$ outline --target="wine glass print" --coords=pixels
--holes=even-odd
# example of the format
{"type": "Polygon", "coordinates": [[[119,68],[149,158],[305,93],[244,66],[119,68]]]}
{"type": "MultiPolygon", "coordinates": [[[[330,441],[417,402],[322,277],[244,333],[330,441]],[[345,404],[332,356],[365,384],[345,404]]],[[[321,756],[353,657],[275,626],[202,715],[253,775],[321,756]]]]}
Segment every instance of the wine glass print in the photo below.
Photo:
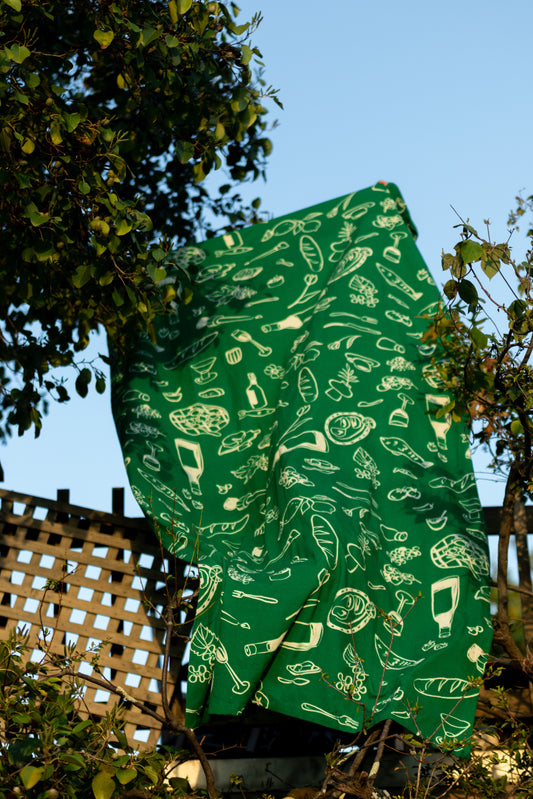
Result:
{"type": "Polygon", "coordinates": [[[196,384],[205,385],[208,383],[213,381],[217,376],[217,372],[210,372],[216,360],[216,356],[211,357],[207,357],[200,361],[194,364],[191,364],[191,368],[198,373],[198,377],[193,378],[196,384]]]}

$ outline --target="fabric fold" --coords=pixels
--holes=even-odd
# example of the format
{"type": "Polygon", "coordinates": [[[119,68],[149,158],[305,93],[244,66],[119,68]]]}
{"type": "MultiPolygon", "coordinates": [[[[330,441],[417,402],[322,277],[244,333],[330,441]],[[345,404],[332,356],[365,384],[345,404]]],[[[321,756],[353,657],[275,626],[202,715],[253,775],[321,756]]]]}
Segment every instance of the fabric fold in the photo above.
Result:
{"type": "Polygon", "coordinates": [[[193,299],[156,323],[156,344],[140,339],[127,356],[115,357],[113,372],[114,414],[134,494],[169,552],[186,561],[198,561],[201,582],[198,610],[192,636],[187,693],[187,723],[195,727],[214,714],[240,714],[249,702],[350,733],[389,717],[438,743],[451,740],[457,752],[466,751],[481,677],[491,640],[487,545],[465,429],[444,412],[449,399],[440,382],[437,344],[421,339],[440,297],[414,242],[414,228],[397,187],[378,184],[368,189],[173,253],[168,268],[193,272],[193,299]]]}

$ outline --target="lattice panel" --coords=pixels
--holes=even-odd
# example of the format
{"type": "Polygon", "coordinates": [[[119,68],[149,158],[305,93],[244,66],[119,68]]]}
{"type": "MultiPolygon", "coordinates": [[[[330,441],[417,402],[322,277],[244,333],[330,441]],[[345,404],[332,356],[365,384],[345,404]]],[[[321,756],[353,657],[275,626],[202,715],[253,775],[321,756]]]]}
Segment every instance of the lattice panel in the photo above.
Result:
{"type": "MultiPolygon", "coordinates": [[[[33,660],[42,658],[43,627],[51,631],[47,638],[52,654],[63,654],[65,645],[74,645],[76,652],[84,655],[79,667],[80,675],[94,673],[91,662],[95,648],[99,648],[99,667],[104,676],[136,700],[149,703],[151,708],[161,713],[161,680],[164,645],[164,625],[159,616],[164,604],[164,577],[170,567],[173,574],[176,566],[163,557],[154,535],[143,519],[132,519],[0,490],[0,637],[5,637],[16,627],[28,631],[33,660]]],[[[126,736],[139,748],[155,745],[162,730],[157,720],[130,705],[126,712],[126,736]]],[[[183,706],[181,688],[185,675],[183,662],[187,629],[184,625],[183,636],[173,641],[168,686],[173,695],[173,708],[178,716],[183,706]]],[[[83,700],[88,714],[100,717],[117,702],[117,696],[88,684],[83,700]]],[[[186,567],[180,563],[178,581],[184,587],[186,567]]],[[[192,587],[189,576],[186,587],[192,587]]]]}

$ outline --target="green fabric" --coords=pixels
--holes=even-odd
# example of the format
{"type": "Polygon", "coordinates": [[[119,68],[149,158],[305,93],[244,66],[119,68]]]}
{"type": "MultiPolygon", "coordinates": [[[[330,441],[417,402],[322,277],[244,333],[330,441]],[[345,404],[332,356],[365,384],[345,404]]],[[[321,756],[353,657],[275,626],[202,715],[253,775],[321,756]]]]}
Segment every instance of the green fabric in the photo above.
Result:
{"type": "Polygon", "coordinates": [[[470,732],[478,693],[471,680],[482,674],[491,637],[486,539],[464,428],[434,413],[448,403],[433,362],[435,345],[420,340],[440,297],[414,242],[412,225],[397,187],[380,183],[369,189],[173,253],[176,275],[185,268],[195,273],[192,301],[176,308],[175,316],[158,320],[156,345],[142,339],[114,370],[114,412],[133,491],[168,551],[199,564],[201,587],[191,646],[187,693],[187,723],[194,727],[213,714],[240,714],[249,700],[285,714],[349,732],[390,717],[434,740],[457,739],[456,749],[470,732]]]}

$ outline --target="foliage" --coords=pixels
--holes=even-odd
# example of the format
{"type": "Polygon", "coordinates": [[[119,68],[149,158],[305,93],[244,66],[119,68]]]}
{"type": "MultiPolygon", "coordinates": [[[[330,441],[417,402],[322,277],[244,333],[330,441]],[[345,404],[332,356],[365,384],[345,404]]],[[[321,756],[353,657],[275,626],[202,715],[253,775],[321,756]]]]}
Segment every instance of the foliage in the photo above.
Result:
{"type": "Polygon", "coordinates": [[[50,370],[73,364],[77,371],[76,392],[85,397],[93,376],[97,392],[105,390],[104,374],[90,363],[75,363],[76,355],[87,347],[90,333],[102,325],[117,344],[126,340],[131,324],[150,329],[153,318],[176,298],[176,288],[165,284],[164,259],[169,246],[189,242],[195,233],[212,234],[205,216],[226,218],[233,227],[256,218],[259,199],[247,208],[228,182],[212,197],[201,183],[209,172],[224,166],[231,182],[260,177],[272,145],[266,135],[264,96],[261,72],[254,77],[251,66],[261,53],[246,42],[261,18],[257,13],[250,23],[236,24],[236,5],[191,0],[0,0],[0,363],[0,438],[15,425],[20,435],[33,424],[38,435],[44,394],[60,403],[70,399],[65,383],[50,370]]]}
{"type": "MultiPolygon", "coordinates": [[[[501,516],[498,549],[498,612],[495,624],[495,642],[531,676],[533,671],[529,650],[533,645],[533,602],[524,500],[533,498],[533,370],[530,362],[533,351],[533,228],[527,231],[528,248],[522,260],[516,259],[511,252],[510,241],[496,244],[491,241],[488,223],[486,238],[466,222],[461,222],[461,240],[455,246],[455,253],[443,253],[442,266],[452,274],[443,289],[448,300],[447,308],[430,322],[427,339],[440,342],[436,364],[444,386],[454,395],[449,404],[438,411],[437,416],[451,413],[456,420],[466,416],[471,428],[473,439],[489,447],[493,456],[492,467],[506,474],[506,490],[501,516]],[[525,651],[517,645],[510,628],[507,568],[509,543],[512,532],[516,535],[525,651]],[[496,278],[501,279],[501,285],[495,288],[496,278]]],[[[509,217],[510,235],[518,230],[517,222],[528,212],[533,211],[533,196],[525,200],[518,198],[518,207],[509,217]]]]}
{"type": "Polygon", "coordinates": [[[179,756],[179,752],[135,752],[125,738],[119,705],[99,721],[80,716],[83,705],[83,684],[78,678],[64,676],[75,659],[72,651],[66,649],[63,658],[49,659],[44,652],[40,662],[30,661],[27,640],[18,633],[0,644],[0,799],[10,799],[18,795],[39,799],[56,799],[63,797],[99,799],[132,796],[160,799],[176,794],[179,784],[165,783],[165,776],[171,763],[179,756]]]}

